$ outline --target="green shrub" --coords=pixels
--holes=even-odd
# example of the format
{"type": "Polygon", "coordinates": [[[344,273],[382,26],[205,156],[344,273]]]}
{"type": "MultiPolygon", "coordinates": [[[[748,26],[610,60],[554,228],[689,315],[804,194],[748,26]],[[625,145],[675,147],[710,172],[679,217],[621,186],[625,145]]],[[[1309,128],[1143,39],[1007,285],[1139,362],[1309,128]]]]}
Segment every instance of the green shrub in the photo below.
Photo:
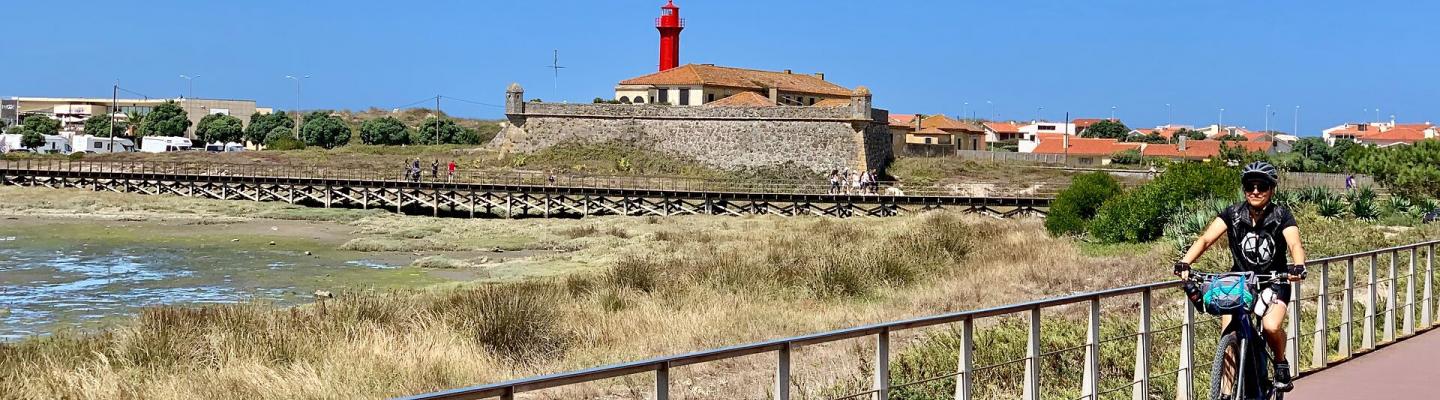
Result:
{"type": "Polygon", "coordinates": [[[1078,175],[1069,187],[1057,195],[1045,220],[1045,226],[1052,236],[1079,234],[1085,233],[1088,221],[1094,217],[1098,209],[1105,201],[1122,193],[1122,186],[1111,176],[1103,171],[1078,175]]]}
{"type": "Polygon", "coordinates": [[[1105,242],[1147,242],[1161,237],[1164,228],[1175,216],[1185,202],[1197,199],[1226,199],[1235,197],[1238,190],[1239,175],[1236,170],[1217,163],[1187,163],[1173,165],[1151,182],[1123,195],[1114,197],[1104,202],[1089,226],[1090,234],[1105,242]]]}
{"type": "Polygon", "coordinates": [[[1175,219],[1165,226],[1164,234],[1172,243],[1176,252],[1183,253],[1188,247],[1209,225],[1225,209],[1235,203],[1231,200],[1220,198],[1187,202],[1177,214],[1175,219]]]}
{"type": "Polygon", "coordinates": [[[1345,204],[1338,195],[1331,194],[1319,199],[1316,202],[1316,213],[1320,216],[1326,218],[1336,218],[1341,216],[1345,211],[1345,204]]]}
{"type": "Polygon", "coordinates": [[[1365,186],[1353,191],[1347,192],[1345,196],[1346,203],[1348,204],[1351,215],[1357,219],[1368,220],[1373,220],[1378,218],[1380,214],[1380,206],[1377,200],[1377,194],[1372,188],[1365,186]]]}
{"type": "Polygon", "coordinates": [[[1112,155],[1112,163],[1123,165],[1138,165],[1144,160],[1139,150],[1133,149],[1123,150],[1112,155]]]}

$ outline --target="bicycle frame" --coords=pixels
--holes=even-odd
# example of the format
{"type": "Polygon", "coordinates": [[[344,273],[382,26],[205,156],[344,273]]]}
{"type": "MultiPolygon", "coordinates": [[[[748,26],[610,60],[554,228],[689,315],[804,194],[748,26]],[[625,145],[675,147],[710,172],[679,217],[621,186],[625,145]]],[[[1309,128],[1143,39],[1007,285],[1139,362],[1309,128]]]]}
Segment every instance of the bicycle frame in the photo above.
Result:
{"type": "MultiPolygon", "coordinates": [[[[1231,325],[1239,324],[1235,331],[1239,340],[1239,350],[1235,357],[1236,370],[1235,375],[1235,393],[1231,394],[1238,399],[1244,397],[1246,393],[1247,369],[1254,361],[1250,357],[1260,357],[1269,362],[1269,345],[1257,328],[1256,321],[1257,317],[1252,313],[1247,313],[1238,318],[1232,318],[1231,325]],[[1258,342],[1261,346],[1252,350],[1249,346],[1254,342],[1258,342]]],[[[1261,370],[1257,375],[1254,383],[1262,386],[1254,389],[1264,399],[1272,388],[1265,387],[1270,381],[1266,371],[1261,370]]],[[[1262,362],[1258,365],[1263,369],[1264,363],[1262,362]]]]}

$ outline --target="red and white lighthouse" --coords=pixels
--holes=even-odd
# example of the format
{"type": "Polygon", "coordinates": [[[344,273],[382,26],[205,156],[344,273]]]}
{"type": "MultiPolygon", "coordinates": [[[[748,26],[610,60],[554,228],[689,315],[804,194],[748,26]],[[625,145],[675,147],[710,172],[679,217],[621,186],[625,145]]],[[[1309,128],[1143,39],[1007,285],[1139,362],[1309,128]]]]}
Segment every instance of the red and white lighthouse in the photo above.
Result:
{"type": "Polygon", "coordinates": [[[684,20],[679,17],[679,8],[673,4],[673,0],[669,0],[662,8],[661,16],[656,19],[656,26],[660,34],[659,71],[665,71],[679,66],[679,56],[680,34],[684,27],[684,20]]]}

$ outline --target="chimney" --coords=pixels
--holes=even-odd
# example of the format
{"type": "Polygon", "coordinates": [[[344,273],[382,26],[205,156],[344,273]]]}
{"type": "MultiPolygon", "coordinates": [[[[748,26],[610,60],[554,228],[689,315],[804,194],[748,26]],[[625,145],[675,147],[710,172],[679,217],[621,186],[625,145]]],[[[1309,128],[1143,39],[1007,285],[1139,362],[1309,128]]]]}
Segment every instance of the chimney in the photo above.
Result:
{"type": "Polygon", "coordinates": [[[1178,151],[1182,152],[1186,151],[1187,145],[1188,136],[1182,135],[1179,138],[1177,147],[1178,151]]]}
{"type": "Polygon", "coordinates": [[[920,131],[922,124],[923,115],[919,114],[915,114],[913,119],[912,117],[914,127],[912,128],[916,131],[920,131]]]}
{"type": "Polygon", "coordinates": [[[778,88],[772,87],[768,89],[768,97],[772,105],[774,104],[778,104],[779,97],[779,93],[778,88]]]}
{"type": "Polygon", "coordinates": [[[817,77],[821,80],[824,81],[825,79],[825,73],[821,72],[818,72],[814,74],[817,77]]]}
{"type": "Polygon", "coordinates": [[[785,69],[784,72],[786,74],[792,74],[792,70],[790,69],[785,69]]]}

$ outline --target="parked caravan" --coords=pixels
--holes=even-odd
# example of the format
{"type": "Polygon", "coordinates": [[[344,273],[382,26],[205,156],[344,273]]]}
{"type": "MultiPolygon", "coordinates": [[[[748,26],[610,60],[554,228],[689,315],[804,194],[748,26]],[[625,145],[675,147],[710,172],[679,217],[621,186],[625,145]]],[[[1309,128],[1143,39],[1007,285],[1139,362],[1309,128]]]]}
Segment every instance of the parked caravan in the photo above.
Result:
{"type": "Polygon", "coordinates": [[[142,140],[140,151],[144,152],[157,153],[176,151],[186,151],[191,149],[192,143],[188,138],[180,137],[152,136],[146,136],[142,140]]]}
{"type": "Polygon", "coordinates": [[[134,141],[123,138],[109,138],[90,135],[77,134],[70,137],[73,151],[91,153],[131,152],[135,150],[134,141]]]}
{"type": "Polygon", "coordinates": [[[57,135],[44,135],[45,143],[38,148],[34,149],[27,148],[22,146],[22,135],[18,134],[5,134],[0,136],[0,149],[4,152],[26,152],[49,153],[67,154],[71,153],[71,146],[64,137],[57,135]]]}
{"type": "Polygon", "coordinates": [[[206,147],[206,151],[213,152],[236,152],[245,151],[245,146],[239,143],[232,142],[228,143],[215,142],[207,145],[206,147]]]}

